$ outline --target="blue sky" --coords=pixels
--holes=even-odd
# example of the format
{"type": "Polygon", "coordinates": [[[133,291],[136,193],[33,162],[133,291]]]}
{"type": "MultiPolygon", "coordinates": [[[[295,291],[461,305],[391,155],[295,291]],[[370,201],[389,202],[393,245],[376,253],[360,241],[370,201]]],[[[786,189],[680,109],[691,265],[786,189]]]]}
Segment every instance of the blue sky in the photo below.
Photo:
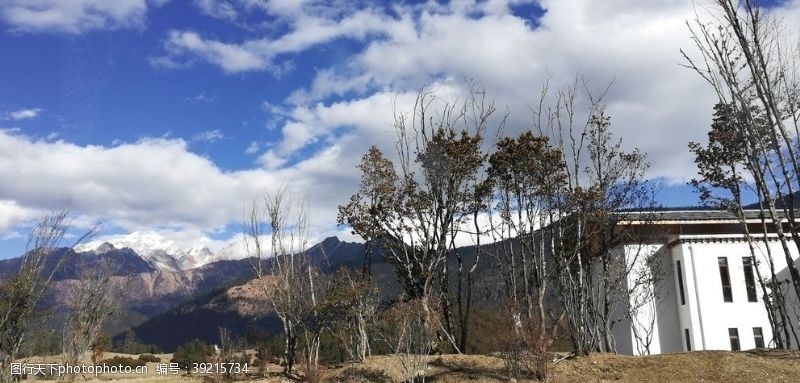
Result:
{"type": "MultiPolygon", "coordinates": [[[[695,196],[685,184],[694,174],[686,143],[703,140],[715,98],[696,75],[681,67],[680,48],[693,52],[684,21],[696,17],[690,2],[681,0],[588,2],[579,0],[545,1],[334,2],[274,0],[121,1],[77,0],[73,2],[8,0],[0,3],[0,175],[0,258],[17,255],[24,247],[24,235],[31,222],[44,211],[62,206],[72,210],[78,229],[103,220],[106,236],[152,231],[181,243],[221,246],[232,240],[246,205],[259,193],[287,183],[310,199],[316,237],[347,233],[335,225],[336,208],[357,188],[356,161],[372,143],[392,151],[391,108],[409,109],[416,89],[427,83],[443,97],[458,97],[469,78],[483,85],[496,104],[511,111],[509,135],[530,127],[528,109],[545,80],[560,87],[582,72],[596,88],[615,82],[606,99],[614,128],[629,148],[638,147],[648,153],[652,166],[649,176],[659,185],[657,199],[664,205],[695,205],[695,196]]],[[[798,1],[774,5],[789,20],[798,20],[798,1]]]]}

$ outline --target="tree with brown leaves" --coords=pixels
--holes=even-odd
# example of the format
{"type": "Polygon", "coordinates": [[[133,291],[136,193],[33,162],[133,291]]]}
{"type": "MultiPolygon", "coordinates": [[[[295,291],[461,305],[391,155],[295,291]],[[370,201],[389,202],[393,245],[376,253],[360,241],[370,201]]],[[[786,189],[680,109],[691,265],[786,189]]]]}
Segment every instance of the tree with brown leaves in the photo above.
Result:
{"type": "MultiPolygon", "coordinates": [[[[424,89],[419,94],[411,117],[400,113],[396,114],[394,127],[397,135],[397,159],[391,160],[374,146],[365,154],[359,167],[362,171],[361,188],[346,205],[340,207],[340,222],[350,226],[354,233],[371,242],[380,243],[388,259],[395,267],[407,299],[421,301],[420,307],[427,313],[431,311],[430,298],[435,294],[434,287],[438,284],[443,316],[441,333],[451,347],[460,352],[459,344],[466,345],[466,332],[461,332],[459,341],[453,321],[454,308],[451,302],[448,275],[448,254],[454,250],[457,235],[464,233],[470,220],[474,218],[478,171],[484,166],[485,156],[482,150],[483,134],[495,108],[474,94],[462,105],[444,103],[438,113],[433,112],[434,97],[424,89]]],[[[457,293],[460,298],[468,287],[466,282],[457,293]]],[[[463,318],[466,310],[460,309],[456,312],[463,318]]]]}

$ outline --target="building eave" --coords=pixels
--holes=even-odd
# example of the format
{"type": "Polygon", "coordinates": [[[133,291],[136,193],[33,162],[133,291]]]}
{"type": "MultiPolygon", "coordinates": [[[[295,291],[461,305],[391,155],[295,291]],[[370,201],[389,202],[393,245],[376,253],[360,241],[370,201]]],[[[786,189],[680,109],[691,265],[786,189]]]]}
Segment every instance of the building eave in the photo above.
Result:
{"type": "MultiPolygon", "coordinates": [[[[671,248],[679,244],[688,243],[732,243],[747,242],[747,236],[744,234],[704,234],[702,235],[679,235],[667,242],[667,246],[671,248]]],[[[755,242],[764,242],[764,237],[762,233],[757,235],[751,235],[751,240],[755,242]]],[[[779,241],[779,236],[778,235],[771,233],[767,235],[767,240],[772,241],[779,241]]]]}

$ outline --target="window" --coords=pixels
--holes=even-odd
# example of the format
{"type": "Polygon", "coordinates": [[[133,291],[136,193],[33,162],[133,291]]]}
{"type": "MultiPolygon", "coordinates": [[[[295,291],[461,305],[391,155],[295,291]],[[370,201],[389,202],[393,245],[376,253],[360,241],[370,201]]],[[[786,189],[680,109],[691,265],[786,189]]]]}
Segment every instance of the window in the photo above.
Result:
{"type": "Polygon", "coordinates": [[[727,259],[726,257],[719,257],[718,260],[720,276],[722,287],[724,302],[733,302],[729,271],[727,259]]]}
{"type": "Polygon", "coordinates": [[[743,265],[745,281],[747,291],[748,301],[751,302],[757,302],[756,288],[755,283],[753,271],[753,263],[751,257],[743,257],[743,265]]]}
{"type": "Polygon", "coordinates": [[[686,351],[692,351],[689,328],[684,330],[685,341],[686,351]]]}
{"type": "Polygon", "coordinates": [[[736,328],[729,328],[728,330],[729,334],[729,338],[731,347],[731,351],[740,351],[740,346],[738,333],[738,329],[736,328]]]}
{"type": "Polygon", "coordinates": [[[763,348],[765,347],[764,343],[763,332],[761,327],[754,327],[753,330],[755,345],[756,348],[763,348]]]}
{"type": "Polygon", "coordinates": [[[681,305],[685,305],[685,298],[683,280],[681,262],[682,261],[678,260],[676,265],[676,269],[678,281],[681,304],[681,305]]]}

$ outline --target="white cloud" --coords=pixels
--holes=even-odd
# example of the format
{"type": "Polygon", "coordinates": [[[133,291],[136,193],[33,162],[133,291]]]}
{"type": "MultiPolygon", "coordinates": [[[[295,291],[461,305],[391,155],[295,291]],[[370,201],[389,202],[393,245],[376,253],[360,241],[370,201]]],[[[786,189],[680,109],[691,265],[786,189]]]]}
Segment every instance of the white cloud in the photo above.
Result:
{"type": "MultiPolygon", "coordinates": [[[[281,156],[288,156],[311,143],[330,138],[337,128],[347,127],[360,134],[356,141],[350,143],[353,147],[354,152],[359,156],[370,146],[370,142],[381,144],[385,148],[390,147],[394,137],[392,125],[393,114],[395,107],[399,107],[399,111],[404,111],[413,105],[415,93],[411,92],[378,92],[367,97],[337,102],[327,105],[320,103],[313,105],[300,105],[283,112],[288,120],[282,127],[282,137],[276,148],[276,153],[281,156]]],[[[443,95],[453,90],[445,86],[441,86],[437,89],[443,95]]]]}
{"type": "Polygon", "coordinates": [[[207,160],[188,152],[186,143],[180,140],[148,139],[132,144],[123,144],[114,147],[80,146],[61,141],[53,142],[38,141],[22,135],[0,134],[1,163],[5,171],[0,170],[4,179],[16,179],[15,183],[5,183],[0,188],[0,199],[9,199],[24,207],[38,210],[64,207],[83,215],[108,218],[126,228],[152,225],[193,225],[208,227],[225,224],[230,218],[231,203],[225,203],[220,195],[213,195],[221,189],[235,188],[238,182],[233,176],[223,173],[207,160]],[[199,191],[187,185],[203,185],[199,191]]]}
{"type": "Polygon", "coordinates": [[[217,97],[211,94],[207,94],[206,92],[201,92],[191,97],[186,97],[185,100],[190,103],[192,104],[205,103],[210,103],[215,101],[217,97]]]}
{"type": "Polygon", "coordinates": [[[360,95],[366,92],[372,79],[370,75],[365,73],[354,77],[337,75],[332,69],[324,69],[317,72],[309,89],[297,89],[288,97],[287,101],[294,104],[303,104],[326,98],[332,95],[336,95],[340,96],[350,92],[360,95]]]}
{"type": "MultiPolygon", "coordinates": [[[[278,169],[288,164],[287,159],[306,152],[310,145],[323,141],[347,147],[340,155],[342,173],[353,179],[358,175],[353,166],[369,145],[376,144],[391,156],[394,151],[393,133],[390,125],[394,106],[410,108],[416,87],[433,82],[439,96],[454,97],[466,79],[474,79],[484,86],[502,112],[507,105],[512,113],[505,134],[516,134],[531,127],[530,105],[537,101],[541,87],[549,80],[554,89],[572,81],[578,72],[590,80],[590,87],[598,91],[615,82],[605,98],[615,134],[623,138],[626,148],[638,147],[647,153],[651,166],[649,177],[664,178],[667,183],[682,184],[695,175],[693,160],[686,143],[705,139],[716,99],[706,83],[694,73],[682,67],[681,49],[694,53],[693,41],[689,40],[686,21],[696,18],[692,4],[681,0],[591,2],[582,0],[541,1],[547,13],[535,23],[513,14],[505,2],[452,2],[444,5],[430,2],[414,7],[395,6],[395,17],[383,16],[389,21],[379,38],[366,38],[360,51],[329,68],[320,68],[308,88],[295,90],[288,98],[285,106],[268,106],[267,110],[282,117],[280,140],[258,158],[258,163],[268,169],[278,169]],[[328,101],[330,96],[347,95],[345,100],[328,101]],[[338,132],[344,126],[346,134],[338,132]]],[[[797,23],[792,16],[800,10],[800,1],[793,1],[779,9],[787,22],[797,23]]],[[[249,40],[233,45],[247,48],[254,40],[249,40]]],[[[291,34],[303,35],[309,33],[294,29],[291,34]]],[[[345,194],[352,193],[356,187],[354,182],[345,194]]]]}
{"type": "Polygon", "coordinates": [[[267,65],[265,59],[258,54],[247,48],[232,44],[227,44],[222,42],[203,39],[198,33],[189,31],[171,31],[165,43],[165,49],[170,53],[166,56],[156,58],[151,61],[155,66],[178,67],[191,64],[182,60],[183,56],[190,53],[196,55],[213,64],[220,66],[227,72],[237,72],[260,69],[264,69],[267,65]]]}
{"type": "Polygon", "coordinates": [[[251,142],[246,149],[244,153],[249,155],[256,154],[260,149],[260,144],[256,141],[251,141],[251,142]]]}
{"type": "Polygon", "coordinates": [[[38,0],[34,1],[20,0],[7,0],[0,3],[0,13],[5,22],[18,30],[33,32],[61,32],[73,34],[78,34],[92,30],[137,27],[143,27],[147,11],[149,7],[163,3],[163,0],[116,0],[112,1],[100,0],[38,0]]]}
{"type": "MultiPolygon", "coordinates": [[[[683,183],[694,174],[687,143],[692,140],[703,141],[715,100],[713,93],[697,75],[681,66],[680,49],[694,51],[685,23],[696,16],[692,5],[682,0],[588,2],[583,0],[542,1],[547,13],[535,23],[513,14],[506,2],[479,3],[475,2],[427,3],[417,6],[398,6],[394,8],[395,17],[381,16],[387,21],[380,38],[367,38],[361,50],[332,68],[321,68],[308,88],[296,90],[287,100],[281,141],[276,144],[272,154],[284,158],[314,142],[329,138],[336,128],[344,126],[356,131],[358,147],[370,142],[382,142],[384,151],[391,152],[391,108],[374,106],[380,96],[397,94],[409,97],[420,84],[437,83],[456,88],[463,85],[463,79],[473,79],[485,86],[487,93],[501,109],[508,107],[511,112],[506,134],[515,134],[531,126],[529,105],[537,101],[541,87],[548,79],[553,87],[561,87],[580,73],[590,80],[590,88],[602,89],[613,80],[614,85],[605,99],[615,132],[624,139],[627,148],[638,147],[648,153],[652,166],[649,177],[664,177],[670,182],[683,183]],[[329,97],[348,94],[349,101],[325,102],[329,97]],[[354,118],[365,113],[364,106],[369,105],[367,122],[354,118]]],[[[242,48],[250,46],[252,40],[239,43],[228,43],[242,48]]],[[[295,30],[291,34],[304,35],[314,33],[295,30]]]]}
{"type": "Polygon", "coordinates": [[[513,14],[505,1],[461,1],[444,4],[433,2],[382,9],[338,10],[288,0],[251,2],[249,6],[267,13],[286,25],[284,35],[266,31],[262,37],[222,41],[198,31],[173,31],[167,35],[163,56],[152,59],[155,65],[186,66],[202,59],[229,73],[263,70],[280,72],[291,55],[346,37],[364,43],[357,52],[332,68],[319,68],[308,88],[295,90],[285,104],[265,106],[280,133],[279,141],[265,144],[251,143],[245,151],[249,154],[260,153],[252,170],[224,171],[208,159],[192,153],[184,140],[164,138],[107,146],[80,146],[65,142],[44,142],[10,131],[0,131],[0,178],[16,182],[0,184],[0,201],[14,201],[0,208],[10,211],[1,229],[30,218],[30,212],[62,205],[87,217],[103,217],[128,230],[160,228],[171,232],[208,233],[240,220],[247,204],[260,193],[290,182],[294,196],[308,193],[315,233],[335,233],[336,208],[356,190],[359,175],[355,165],[370,145],[377,145],[391,156],[393,150],[392,112],[410,110],[418,86],[431,82],[444,99],[457,96],[465,78],[482,83],[501,111],[507,105],[511,111],[507,134],[514,134],[530,127],[529,105],[537,99],[539,89],[549,78],[554,88],[571,80],[579,71],[592,81],[590,87],[601,88],[614,79],[615,84],[606,99],[614,128],[628,147],[637,146],[646,151],[653,166],[650,175],[681,183],[695,173],[686,142],[704,139],[715,99],[703,81],[682,66],[679,48],[693,50],[684,21],[695,17],[690,3],[683,0],[659,0],[648,2],[625,0],[596,2],[583,0],[541,1],[547,13],[535,23],[513,14]],[[311,145],[321,143],[321,149],[309,154],[311,145]],[[345,94],[348,99],[330,99],[345,94]]]}
{"type": "Polygon", "coordinates": [[[4,233],[6,235],[14,232],[9,230],[19,223],[28,221],[37,217],[41,213],[35,208],[20,206],[15,200],[4,200],[0,199],[0,233],[4,233]]]}
{"type": "Polygon", "coordinates": [[[215,130],[204,131],[197,134],[193,137],[193,140],[201,142],[212,143],[224,138],[226,136],[218,129],[213,129],[215,130]]]}
{"type": "Polygon", "coordinates": [[[278,169],[288,162],[287,158],[277,155],[274,150],[269,150],[259,156],[256,162],[261,165],[263,168],[271,170],[278,169]]]}
{"type": "Polygon", "coordinates": [[[479,81],[500,108],[508,106],[511,112],[507,134],[515,134],[531,126],[529,106],[538,99],[538,91],[548,79],[555,88],[572,80],[576,73],[583,73],[594,88],[602,88],[613,80],[615,84],[606,99],[614,128],[628,147],[638,146],[650,155],[652,177],[665,177],[672,182],[683,182],[693,174],[687,141],[704,139],[715,98],[700,78],[681,66],[680,48],[692,50],[685,22],[695,17],[693,6],[683,0],[660,0],[646,4],[629,0],[590,2],[582,0],[541,1],[546,11],[536,23],[514,14],[512,5],[522,2],[490,1],[429,2],[415,5],[393,5],[390,9],[376,8],[332,10],[323,6],[269,1],[260,3],[260,9],[286,23],[286,32],[238,41],[220,41],[193,31],[174,31],[169,34],[161,61],[182,65],[202,59],[231,73],[259,70],[278,70],[282,59],[337,39],[348,38],[364,42],[355,54],[329,68],[319,68],[308,88],[294,90],[284,106],[271,108],[270,112],[281,117],[281,139],[258,159],[264,167],[275,169],[286,165],[288,159],[311,144],[331,139],[340,127],[356,131],[358,147],[366,147],[367,142],[384,142],[384,149],[391,152],[391,96],[400,95],[407,100],[419,86],[428,83],[446,84],[453,89],[463,85],[463,78],[479,81]],[[333,96],[346,96],[347,101],[326,102],[333,96]]]}
{"type": "Polygon", "coordinates": [[[203,13],[209,16],[226,20],[234,20],[237,18],[238,14],[236,7],[232,2],[225,0],[195,0],[195,4],[201,11],[203,13]]]}
{"type": "Polygon", "coordinates": [[[81,146],[63,141],[50,142],[7,131],[0,131],[0,178],[15,181],[0,183],[0,235],[9,235],[16,228],[29,224],[43,212],[53,209],[67,209],[76,215],[76,227],[88,227],[100,220],[124,231],[155,231],[167,233],[213,233],[242,222],[246,210],[255,198],[288,184],[290,195],[296,198],[307,196],[310,204],[312,232],[319,239],[335,233],[336,206],[348,197],[349,187],[354,181],[340,166],[353,166],[343,162],[343,147],[337,143],[316,155],[296,163],[291,167],[272,171],[256,168],[230,172],[222,170],[211,161],[191,152],[186,142],[180,139],[151,138],[132,143],[121,143],[115,146],[81,146]]]}
{"type": "Polygon", "coordinates": [[[269,70],[279,74],[286,69],[287,63],[275,63],[276,58],[281,55],[300,52],[314,46],[343,38],[362,40],[371,37],[410,31],[412,27],[409,19],[396,19],[373,9],[357,10],[340,18],[329,18],[332,9],[321,7],[301,8],[281,6],[273,1],[263,7],[265,11],[285,19],[289,24],[289,32],[276,36],[271,36],[238,42],[226,42],[204,36],[197,32],[189,30],[170,32],[164,44],[165,55],[151,59],[151,63],[156,66],[175,68],[191,65],[194,59],[198,58],[218,66],[228,73],[233,73],[260,70],[269,70]]]}
{"type": "Polygon", "coordinates": [[[26,108],[24,109],[20,109],[4,113],[6,119],[15,120],[19,120],[32,119],[38,117],[44,109],[38,108],[26,108]]]}

